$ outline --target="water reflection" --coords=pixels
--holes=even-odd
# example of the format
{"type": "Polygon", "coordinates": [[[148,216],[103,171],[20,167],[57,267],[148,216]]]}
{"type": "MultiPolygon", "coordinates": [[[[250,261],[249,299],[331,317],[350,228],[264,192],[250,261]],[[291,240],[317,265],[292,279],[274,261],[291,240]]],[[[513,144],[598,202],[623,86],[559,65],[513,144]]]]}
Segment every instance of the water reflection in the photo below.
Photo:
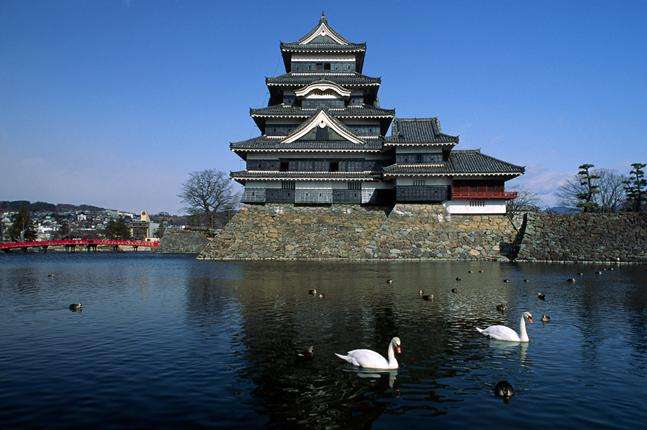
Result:
{"type": "Polygon", "coordinates": [[[488,425],[539,428],[547,421],[564,428],[600,426],[634,427],[647,418],[641,399],[647,394],[646,357],[647,278],[643,267],[624,267],[597,277],[594,267],[480,263],[210,263],[181,258],[48,257],[41,260],[3,257],[0,273],[0,368],[5,370],[0,390],[0,424],[19,425],[19,414],[44,425],[63,415],[62,427],[129,424],[161,428],[198,426],[249,427],[379,427],[396,426],[461,428],[488,425]],[[390,338],[400,336],[404,350],[398,371],[381,372],[358,370],[338,360],[333,354],[363,347],[385,354],[390,338]],[[551,323],[527,325],[530,343],[497,342],[483,337],[474,329],[500,323],[517,330],[521,312],[529,310],[539,319],[543,312],[552,315],[551,323]],[[517,394],[507,406],[493,398],[492,389],[501,378],[511,381],[517,394]],[[82,318],[66,309],[75,300],[85,304],[82,318]],[[297,353],[314,344],[314,359],[302,360],[297,353]],[[575,285],[565,284],[565,279],[580,271],[586,272],[575,285]],[[83,421],[68,405],[83,404],[83,421]],[[424,302],[418,295],[419,288],[435,298],[424,302]],[[307,293],[313,288],[326,294],[322,300],[307,293]],[[508,310],[499,314],[495,305],[506,302],[508,310]],[[537,301],[537,291],[546,292],[546,301],[537,301]]]}

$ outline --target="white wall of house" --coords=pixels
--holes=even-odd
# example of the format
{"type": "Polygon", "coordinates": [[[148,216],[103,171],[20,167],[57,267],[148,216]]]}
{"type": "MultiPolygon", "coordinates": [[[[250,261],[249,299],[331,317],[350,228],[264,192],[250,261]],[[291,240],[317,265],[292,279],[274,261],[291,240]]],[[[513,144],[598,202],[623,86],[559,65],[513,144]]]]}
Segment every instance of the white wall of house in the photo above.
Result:
{"type": "Polygon", "coordinates": [[[380,181],[374,181],[368,182],[362,182],[362,203],[368,203],[377,189],[393,189],[393,183],[387,183],[380,181]]]}
{"type": "Polygon", "coordinates": [[[452,200],[443,203],[446,211],[450,214],[506,214],[506,201],[500,200],[452,200]]]}

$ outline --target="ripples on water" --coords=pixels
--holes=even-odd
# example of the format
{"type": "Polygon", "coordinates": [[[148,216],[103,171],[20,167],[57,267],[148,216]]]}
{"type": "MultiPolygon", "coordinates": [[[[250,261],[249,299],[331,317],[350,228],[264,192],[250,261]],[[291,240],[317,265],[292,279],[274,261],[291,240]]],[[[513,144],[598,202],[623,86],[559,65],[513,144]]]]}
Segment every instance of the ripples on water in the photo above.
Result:
{"type": "Polygon", "coordinates": [[[384,428],[393,426],[461,428],[468,427],[580,428],[605,427],[634,428],[647,421],[647,316],[646,267],[623,267],[596,277],[594,266],[480,263],[251,263],[199,262],[190,258],[142,254],[14,255],[0,256],[0,428],[139,427],[367,427],[384,428]],[[332,355],[363,346],[385,354],[388,341],[396,335],[402,339],[404,351],[396,374],[362,375],[332,355]],[[529,309],[538,323],[529,326],[530,345],[507,344],[485,339],[473,328],[502,323],[517,329],[520,313],[529,309]],[[492,396],[492,388],[500,378],[513,383],[517,394],[507,405],[492,396]],[[315,359],[310,362],[298,362],[295,351],[315,344],[315,359]],[[419,287],[436,296],[433,302],[422,301],[417,294],[419,287]],[[307,293],[312,287],[325,292],[326,299],[317,299],[307,293]],[[574,286],[564,282],[579,271],[586,272],[574,286]],[[83,313],[69,312],[69,303],[84,303],[83,313]],[[494,308],[503,301],[509,304],[504,316],[494,308]],[[549,313],[553,320],[546,325],[539,322],[542,313],[549,313]],[[545,302],[535,298],[538,291],[546,292],[545,302]]]}

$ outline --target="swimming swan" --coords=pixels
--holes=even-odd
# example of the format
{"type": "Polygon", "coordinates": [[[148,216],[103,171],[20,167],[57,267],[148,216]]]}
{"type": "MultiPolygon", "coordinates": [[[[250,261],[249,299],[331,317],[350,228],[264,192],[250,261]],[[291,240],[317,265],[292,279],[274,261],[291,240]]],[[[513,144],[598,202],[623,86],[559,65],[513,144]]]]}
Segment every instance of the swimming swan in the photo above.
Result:
{"type": "Polygon", "coordinates": [[[372,369],[385,370],[398,369],[399,365],[395,357],[395,353],[401,354],[401,342],[398,337],[394,337],[389,343],[388,352],[388,360],[386,359],[380,354],[374,351],[366,349],[360,349],[349,351],[347,355],[335,354],[339,358],[355,366],[372,369]]]}
{"type": "Polygon", "coordinates": [[[498,340],[516,342],[529,342],[529,338],[526,331],[525,319],[527,319],[529,323],[533,323],[532,313],[528,312],[524,312],[520,320],[520,334],[517,334],[514,330],[502,325],[496,325],[490,326],[485,329],[476,328],[477,331],[486,336],[498,340]]]}

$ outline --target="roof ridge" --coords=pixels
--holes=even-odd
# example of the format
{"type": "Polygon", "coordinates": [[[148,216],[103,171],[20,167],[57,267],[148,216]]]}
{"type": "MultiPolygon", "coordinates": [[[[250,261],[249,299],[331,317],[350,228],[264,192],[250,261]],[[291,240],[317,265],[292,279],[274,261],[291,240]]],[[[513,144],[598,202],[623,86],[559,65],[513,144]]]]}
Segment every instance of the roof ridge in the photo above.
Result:
{"type": "MultiPolygon", "coordinates": [[[[336,41],[335,38],[340,39],[343,43],[350,44],[351,42],[334,29],[329,23],[327,17],[322,13],[321,17],[312,29],[305,34],[305,35],[298,39],[297,43],[301,44],[302,43],[313,36],[322,25],[333,35],[332,39],[336,41]]],[[[324,33],[321,35],[325,35],[325,31],[324,33]]]]}
{"type": "Polygon", "coordinates": [[[438,117],[413,117],[409,118],[397,117],[396,120],[403,121],[433,121],[438,119],[438,117]]]}

